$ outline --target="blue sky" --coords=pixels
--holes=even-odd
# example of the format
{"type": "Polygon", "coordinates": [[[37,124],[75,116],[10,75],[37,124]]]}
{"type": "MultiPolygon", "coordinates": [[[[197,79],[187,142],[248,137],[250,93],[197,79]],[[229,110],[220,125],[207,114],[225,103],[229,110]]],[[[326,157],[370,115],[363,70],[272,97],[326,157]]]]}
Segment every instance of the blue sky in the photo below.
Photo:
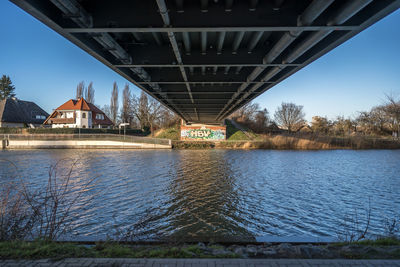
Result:
{"type": "MultiPolygon", "coordinates": [[[[272,115],[281,102],[293,102],[303,106],[308,120],[315,115],[326,116],[334,119],[337,115],[356,116],[358,111],[367,110],[384,102],[385,92],[400,97],[400,15],[400,9],[393,13],[353,38],[258,97],[255,101],[269,110],[272,115]]],[[[8,1],[0,0],[0,37],[0,75],[6,74],[10,76],[16,88],[17,98],[33,101],[49,112],[74,96],[76,85],[83,80],[87,84],[92,80],[95,88],[95,102],[99,107],[109,103],[112,85],[115,80],[121,91],[127,81],[55,32],[8,1]]],[[[139,94],[140,90],[130,83],[131,88],[135,94],[139,94]]]]}

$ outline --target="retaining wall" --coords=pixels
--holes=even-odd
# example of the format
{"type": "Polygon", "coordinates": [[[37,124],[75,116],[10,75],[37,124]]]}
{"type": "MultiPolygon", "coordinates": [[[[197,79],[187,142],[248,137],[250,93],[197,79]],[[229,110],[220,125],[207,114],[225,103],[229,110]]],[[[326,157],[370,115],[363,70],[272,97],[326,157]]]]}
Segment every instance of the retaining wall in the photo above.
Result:
{"type": "Polygon", "coordinates": [[[155,144],[145,143],[123,142],[117,141],[95,140],[60,140],[56,141],[50,140],[2,140],[2,148],[5,149],[70,149],[83,149],[94,148],[98,149],[111,148],[134,149],[170,149],[173,147],[170,145],[155,144]]]}

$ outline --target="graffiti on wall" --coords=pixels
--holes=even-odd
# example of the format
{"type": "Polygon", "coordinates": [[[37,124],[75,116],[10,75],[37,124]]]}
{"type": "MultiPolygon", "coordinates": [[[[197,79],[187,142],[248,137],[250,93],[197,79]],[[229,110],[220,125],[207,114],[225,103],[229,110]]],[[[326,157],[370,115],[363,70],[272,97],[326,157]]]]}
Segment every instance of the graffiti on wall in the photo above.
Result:
{"type": "Polygon", "coordinates": [[[181,129],[181,139],[184,140],[225,140],[226,132],[226,131],[225,127],[219,127],[215,126],[207,127],[206,126],[200,127],[194,128],[196,127],[188,127],[182,126],[181,129]]]}

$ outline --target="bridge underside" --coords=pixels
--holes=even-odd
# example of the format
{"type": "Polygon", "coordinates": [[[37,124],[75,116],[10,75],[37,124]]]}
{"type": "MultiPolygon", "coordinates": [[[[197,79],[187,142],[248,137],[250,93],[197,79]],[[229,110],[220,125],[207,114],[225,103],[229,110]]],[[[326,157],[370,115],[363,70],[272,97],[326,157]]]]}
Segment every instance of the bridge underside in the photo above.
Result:
{"type": "Polygon", "coordinates": [[[297,71],[400,7],[400,0],[267,0],[143,0],[139,1],[113,0],[10,0],[17,5],[145,91],[182,117],[187,122],[213,123],[220,121],[245,104],[297,71]]]}

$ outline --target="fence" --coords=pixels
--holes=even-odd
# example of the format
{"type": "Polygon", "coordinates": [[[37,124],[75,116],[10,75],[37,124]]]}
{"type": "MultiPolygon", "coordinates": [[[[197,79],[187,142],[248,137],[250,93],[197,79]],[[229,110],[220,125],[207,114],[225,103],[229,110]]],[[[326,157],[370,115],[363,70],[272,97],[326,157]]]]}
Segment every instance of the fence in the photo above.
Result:
{"type": "MultiPolygon", "coordinates": [[[[0,134],[80,134],[78,133],[85,134],[119,134],[124,133],[124,129],[107,129],[101,128],[103,129],[97,128],[14,128],[0,127],[0,134]]],[[[127,135],[144,136],[150,134],[149,132],[143,131],[140,129],[125,129],[126,136],[127,135]]]]}
{"type": "Polygon", "coordinates": [[[166,139],[154,138],[135,136],[128,135],[106,134],[25,134],[3,134],[3,140],[34,140],[49,141],[72,140],[88,140],[93,141],[97,140],[102,141],[115,141],[122,142],[141,143],[152,144],[167,145],[171,145],[171,139],[166,139]]]}

